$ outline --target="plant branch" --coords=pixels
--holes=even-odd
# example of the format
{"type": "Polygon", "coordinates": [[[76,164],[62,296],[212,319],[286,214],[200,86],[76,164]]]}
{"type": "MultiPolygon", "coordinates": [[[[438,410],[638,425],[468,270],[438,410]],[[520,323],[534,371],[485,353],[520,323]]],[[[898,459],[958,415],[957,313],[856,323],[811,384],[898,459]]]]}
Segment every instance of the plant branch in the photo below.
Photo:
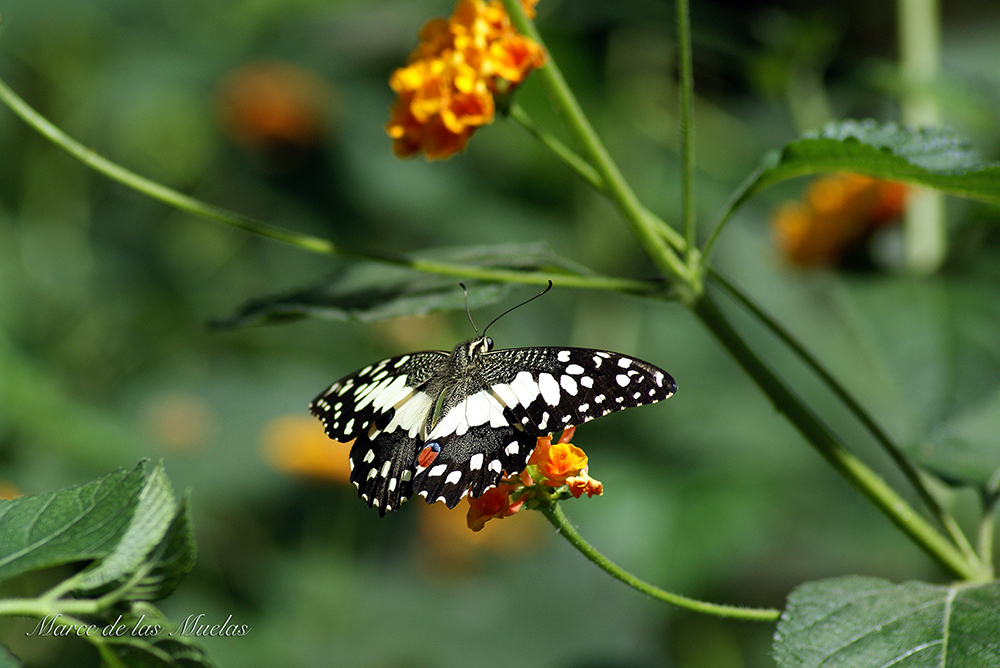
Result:
{"type": "Polygon", "coordinates": [[[682,168],[682,220],[684,233],[689,254],[696,250],[696,218],[694,194],[695,151],[694,142],[693,105],[693,75],[690,15],[688,0],[675,0],[679,56],[680,92],[680,125],[681,141],[680,148],[682,168]]]}
{"type": "MultiPolygon", "coordinates": [[[[665,242],[656,225],[651,222],[645,209],[627,183],[586,117],[550,53],[548,62],[537,72],[548,91],[567,128],[580,145],[585,157],[601,177],[605,185],[603,190],[629,224],[648,255],[665,274],[679,280],[679,288],[693,296],[684,295],[687,302],[701,290],[701,279],[699,271],[685,264],[665,242]]],[[[519,0],[503,0],[508,13],[517,29],[544,47],[544,43],[533,23],[527,19],[519,0]]]]}
{"type": "MultiPolygon", "coordinates": [[[[599,192],[607,194],[604,180],[590,164],[553,135],[538,127],[524,109],[514,102],[510,108],[509,116],[517,122],[527,131],[560,158],[582,178],[599,192]]],[[[641,213],[646,219],[648,224],[658,232],[676,251],[681,252],[688,247],[684,237],[653,213],[640,204],[641,213]]]]}
{"type": "Polygon", "coordinates": [[[874,419],[813,355],[806,350],[788,331],[735,286],[713,270],[708,269],[708,278],[720,286],[744,308],[768,329],[810,368],[867,430],[893,461],[911,484],[934,517],[947,532],[952,540],[970,562],[978,566],[983,564],[955,519],[939,502],[925,483],[920,473],[902,450],[877,423],[874,419]]]}
{"type": "Polygon", "coordinates": [[[663,590],[638,578],[616,565],[585,541],[569,522],[556,501],[539,509],[562,536],[589,560],[612,576],[624,583],[653,598],[693,611],[728,618],[758,621],[777,621],[781,610],[749,608],[715,604],[697,600],[663,590]]]}
{"type": "Polygon", "coordinates": [[[59,147],[91,168],[124,185],[176,209],[282,242],[310,252],[338,256],[356,260],[367,260],[408,267],[423,272],[489,281],[544,285],[550,280],[561,287],[620,291],[633,294],[663,293],[662,283],[655,281],[640,281],[597,275],[507,270],[474,265],[465,265],[440,262],[382,252],[359,252],[339,246],[328,240],[284,230],[201,201],[143,177],[97,154],[67,135],[37,112],[0,80],[0,100],[31,127],[59,147]]]}
{"type": "Polygon", "coordinates": [[[977,561],[971,562],[924,519],[880,477],[843,446],[821,421],[747,345],[706,293],[692,305],[692,311],[730,353],[771,400],[778,411],[784,414],[805,438],[836,471],[871,501],[899,528],[932,558],[954,575],[968,581],[984,581],[989,579],[988,570],[977,561]]]}

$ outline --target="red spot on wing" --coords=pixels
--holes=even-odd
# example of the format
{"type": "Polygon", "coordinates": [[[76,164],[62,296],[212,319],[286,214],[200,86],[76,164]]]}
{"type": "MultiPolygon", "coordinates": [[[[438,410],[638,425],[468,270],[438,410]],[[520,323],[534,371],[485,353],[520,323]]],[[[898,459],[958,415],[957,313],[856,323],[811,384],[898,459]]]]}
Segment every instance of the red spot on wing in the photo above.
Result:
{"type": "Polygon", "coordinates": [[[430,444],[432,445],[425,446],[418,456],[417,462],[420,467],[426,468],[430,466],[439,454],[441,448],[436,444],[430,444]]]}

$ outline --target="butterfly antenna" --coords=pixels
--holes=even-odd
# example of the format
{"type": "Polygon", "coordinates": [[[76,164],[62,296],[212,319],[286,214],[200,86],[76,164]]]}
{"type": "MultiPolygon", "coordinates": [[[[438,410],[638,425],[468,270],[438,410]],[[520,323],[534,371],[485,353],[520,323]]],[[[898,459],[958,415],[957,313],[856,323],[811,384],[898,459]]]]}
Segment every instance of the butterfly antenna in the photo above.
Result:
{"type": "Polygon", "coordinates": [[[547,293],[553,286],[552,282],[550,279],[546,288],[536,295],[508,309],[493,319],[484,329],[482,335],[485,336],[486,331],[496,322],[501,318],[512,311],[525,305],[547,293]]]}
{"type": "Polygon", "coordinates": [[[478,337],[479,336],[479,332],[471,315],[468,298],[468,292],[467,288],[464,283],[458,283],[463,290],[465,298],[465,305],[468,317],[478,337]]]}

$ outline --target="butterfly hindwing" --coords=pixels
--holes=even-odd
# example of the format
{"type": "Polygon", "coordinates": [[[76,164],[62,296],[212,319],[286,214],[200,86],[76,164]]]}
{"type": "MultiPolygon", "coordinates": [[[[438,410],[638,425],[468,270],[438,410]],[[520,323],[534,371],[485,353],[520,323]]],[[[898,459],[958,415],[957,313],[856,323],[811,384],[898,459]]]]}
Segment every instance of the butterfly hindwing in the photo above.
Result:
{"type": "Polygon", "coordinates": [[[377,506],[381,515],[398,508],[412,493],[411,480],[414,470],[414,440],[405,431],[397,430],[391,432],[381,432],[372,440],[365,432],[355,439],[350,454],[351,471],[350,480],[357,486],[359,496],[367,502],[369,506],[377,506]]]}
{"type": "Polygon", "coordinates": [[[538,437],[560,431],[570,425],[578,425],[616,411],[657,402],[670,397],[676,390],[676,383],[670,375],[658,368],[639,359],[612,352],[581,348],[519,348],[493,351],[482,355],[479,364],[484,379],[509,412],[510,420],[538,437]]]}
{"type": "Polygon", "coordinates": [[[428,502],[443,501],[451,509],[465,496],[479,497],[488,489],[498,484],[503,472],[514,473],[522,471],[536,443],[536,437],[516,428],[495,428],[487,424],[471,428],[463,434],[444,437],[436,441],[429,441],[427,447],[433,444],[439,446],[440,450],[428,466],[417,466],[412,479],[412,492],[424,496],[428,502]]]}

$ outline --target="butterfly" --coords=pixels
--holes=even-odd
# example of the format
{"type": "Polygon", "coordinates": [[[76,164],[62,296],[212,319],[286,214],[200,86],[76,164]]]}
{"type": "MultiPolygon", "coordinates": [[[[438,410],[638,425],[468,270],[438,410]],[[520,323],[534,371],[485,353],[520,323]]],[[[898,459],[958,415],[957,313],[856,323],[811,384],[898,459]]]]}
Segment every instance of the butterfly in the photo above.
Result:
{"type": "Polygon", "coordinates": [[[677,392],[674,378],[656,366],[627,355],[588,348],[540,347],[493,350],[493,340],[484,334],[458,345],[451,351],[423,351],[393,357],[368,366],[333,383],[310,403],[310,412],[321,420],[329,437],[340,442],[355,440],[349,455],[351,470],[350,479],[358,488],[359,496],[383,516],[417,493],[429,503],[443,501],[451,509],[466,495],[477,497],[498,484],[502,476],[523,470],[539,438],[623,409],[662,401],[677,392]]]}

